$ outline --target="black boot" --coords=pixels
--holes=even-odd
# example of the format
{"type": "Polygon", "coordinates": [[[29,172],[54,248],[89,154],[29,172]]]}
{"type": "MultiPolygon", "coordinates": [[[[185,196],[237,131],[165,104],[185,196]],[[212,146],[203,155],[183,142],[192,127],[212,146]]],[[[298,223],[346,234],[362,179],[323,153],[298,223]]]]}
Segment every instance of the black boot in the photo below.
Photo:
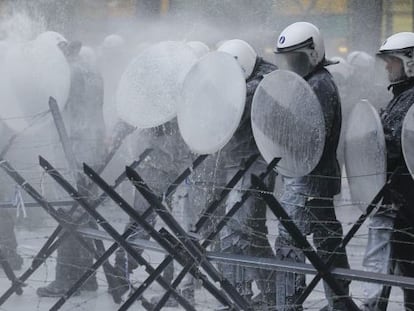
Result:
{"type": "MultiPolygon", "coordinates": [[[[63,297],[69,289],[69,288],[65,286],[60,282],[56,280],[48,284],[47,286],[43,287],[39,287],[36,292],[39,297],[63,297]]],[[[77,291],[72,295],[74,296],[78,296],[81,292],[77,291]]]]}
{"type": "MultiPolygon", "coordinates": [[[[84,250],[78,242],[72,237],[68,237],[60,246],[57,251],[57,261],[55,271],[55,280],[46,286],[38,288],[37,293],[38,297],[59,297],[64,296],[67,291],[71,288],[80,277],[86,269],[85,264],[90,264],[85,262],[84,254],[84,250]]],[[[94,276],[89,279],[89,282],[96,283],[96,277],[94,276]]],[[[79,295],[79,291],[75,294],[79,295]]]]}

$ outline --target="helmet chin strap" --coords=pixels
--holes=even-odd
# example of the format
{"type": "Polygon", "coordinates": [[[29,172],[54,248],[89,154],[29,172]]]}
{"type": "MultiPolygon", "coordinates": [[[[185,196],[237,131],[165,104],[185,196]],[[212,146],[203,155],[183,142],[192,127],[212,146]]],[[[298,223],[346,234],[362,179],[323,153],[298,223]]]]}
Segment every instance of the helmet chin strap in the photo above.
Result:
{"type": "Polygon", "coordinates": [[[396,86],[406,83],[408,83],[414,81],[414,77],[407,77],[404,72],[404,76],[405,78],[402,77],[400,80],[392,82],[388,85],[387,89],[389,90],[396,86]]]}

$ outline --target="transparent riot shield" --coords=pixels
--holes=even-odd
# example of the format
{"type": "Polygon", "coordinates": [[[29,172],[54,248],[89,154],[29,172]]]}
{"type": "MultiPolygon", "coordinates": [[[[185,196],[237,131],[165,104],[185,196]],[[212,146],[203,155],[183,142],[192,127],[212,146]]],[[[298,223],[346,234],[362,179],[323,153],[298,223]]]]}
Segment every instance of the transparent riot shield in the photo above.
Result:
{"type": "MultiPolygon", "coordinates": [[[[27,123],[22,117],[24,114],[19,106],[14,92],[13,91],[10,80],[10,77],[6,70],[0,70],[0,105],[1,117],[8,126],[16,130],[23,128],[27,123]]],[[[0,41],[0,68],[5,68],[5,59],[8,51],[10,47],[5,41],[0,41]]]]}
{"type": "Polygon", "coordinates": [[[183,138],[186,143],[193,152],[200,154],[210,154],[214,153],[220,149],[231,139],[239,124],[244,110],[246,95],[246,84],[242,70],[236,60],[231,56],[222,52],[211,52],[205,56],[192,67],[185,79],[183,87],[183,100],[178,107],[177,117],[180,131],[183,138]]]}
{"type": "Polygon", "coordinates": [[[3,89],[0,96],[8,100],[3,101],[0,105],[6,105],[6,107],[1,106],[1,115],[9,127],[19,131],[28,125],[35,117],[49,109],[48,103],[50,96],[54,97],[61,109],[65,105],[68,96],[70,84],[70,68],[63,54],[56,44],[43,40],[36,40],[25,43],[12,45],[8,48],[3,60],[3,63],[0,80],[7,79],[9,84],[8,90],[3,89]]]}
{"type": "Polygon", "coordinates": [[[412,177],[414,178],[414,104],[408,111],[403,122],[402,131],[402,149],[404,158],[409,171],[412,177]]]}
{"type": "Polygon", "coordinates": [[[315,94],[307,82],[298,75],[290,71],[276,70],[265,77],[258,86],[253,99],[251,118],[253,132],[256,143],[263,157],[269,163],[274,157],[282,157],[276,168],[282,175],[293,177],[303,176],[309,173],[315,168],[319,161],[323,151],[325,139],[325,124],[320,104],[315,94]]]}
{"type": "Polygon", "coordinates": [[[119,117],[131,125],[140,128],[149,128],[158,126],[174,118],[176,115],[177,104],[181,101],[181,87],[185,77],[192,65],[196,62],[197,58],[195,54],[189,46],[181,42],[165,41],[149,47],[140,53],[127,67],[120,80],[116,94],[116,104],[119,117]]]}
{"type": "Polygon", "coordinates": [[[380,118],[374,107],[368,101],[364,100],[355,105],[351,112],[345,136],[345,165],[352,201],[364,211],[369,203],[370,203],[386,182],[386,150],[385,139],[380,118]]]}

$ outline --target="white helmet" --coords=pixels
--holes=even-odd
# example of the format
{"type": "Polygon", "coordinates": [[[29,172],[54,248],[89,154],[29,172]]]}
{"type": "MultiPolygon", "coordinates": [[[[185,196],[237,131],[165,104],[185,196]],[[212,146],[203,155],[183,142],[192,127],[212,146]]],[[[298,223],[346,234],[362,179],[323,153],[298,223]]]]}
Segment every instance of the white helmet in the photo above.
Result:
{"type": "Polygon", "coordinates": [[[188,44],[186,45],[190,46],[198,58],[200,58],[206,54],[210,51],[209,47],[204,43],[200,41],[190,41],[186,43],[188,44]]]}
{"type": "Polygon", "coordinates": [[[220,47],[216,50],[219,51],[225,52],[236,58],[244,73],[245,79],[248,79],[252,73],[256,64],[257,57],[257,53],[255,51],[252,46],[245,41],[238,39],[232,39],[234,40],[229,40],[220,45],[220,47]]]}
{"type": "MultiPolygon", "coordinates": [[[[387,56],[392,56],[397,58],[402,61],[403,69],[406,77],[400,77],[400,80],[404,80],[408,78],[414,77],[414,60],[413,56],[414,48],[414,33],[410,32],[400,32],[389,37],[385,41],[381,46],[377,54],[377,56],[386,60],[387,56]]],[[[396,82],[395,80],[390,82],[396,82]]]]}
{"type": "Polygon", "coordinates": [[[337,56],[331,58],[331,61],[336,62],[336,64],[334,64],[328,68],[327,69],[331,74],[336,82],[340,81],[345,83],[347,79],[351,76],[352,70],[352,68],[344,58],[337,56]]]}
{"type": "Polygon", "coordinates": [[[125,41],[120,35],[114,34],[112,34],[105,37],[102,43],[102,48],[110,50],[113,49],[121,48],[125,45],[125,41]]]}
{"type": "Polygon", "coordinates": [[[66,38],[61,34],[57,32],[53,31],[47,31],[38,35],[35,40],[41,42],[46,42],[58,45],[63,42],[66,43],[68,42],[66,38]]]}
{"type": "Polygon", "coordinates": [[[82,60],[91,65],[94,66],[97,64],[97,56],[95,52],[92,47],[86,46],[82,46],[79,52],[79,56],[80,56],[82,60]]]}
{"type": "Polygon", "coordinates": [[[305,76],[311,72],[316,66],[325,61],[325,52],[324,41],[318,28],[313,24],[306,22],[296,22],[285,28],[278,37],[275,53],[280,54],[288,54],[298,56],[296,57],[289,57],[288,62],[291,70],[302,76],[305,76]]]}
{"type": "Polygon", "coordinates": [[[354,51],[350,53],[349,53],[347,57],[347,61],[349,65],[356,67],[365,68],[373,68],[375,64],[375,60],[374,57],[363,51],[354,51]]]}

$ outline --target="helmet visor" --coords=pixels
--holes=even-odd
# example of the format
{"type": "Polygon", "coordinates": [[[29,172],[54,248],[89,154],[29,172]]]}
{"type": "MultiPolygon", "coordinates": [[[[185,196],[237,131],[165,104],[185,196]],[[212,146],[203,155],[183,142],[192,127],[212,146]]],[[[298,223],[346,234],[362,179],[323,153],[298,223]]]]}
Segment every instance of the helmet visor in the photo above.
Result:
{"type": "Polygon", "coordinates": [[[281,69],[292,71],[299,75],[303,77],[310,73],[312,69],[309,59],[309,57],[306,52],[302,51],[291,51],[293,52],[280,53],[276,53],[276,63],[279,67],[281,69]]]}
{"type": "MultiPolygon", "coordinates": [[[[382,54],[377,54],[376,61],[376,70],[381,70],[382,68],[383,75],[387,76],[390,83],[396,83],[401,82],[407,79],[404,69],[404,65],[402,59],[394,54],[386,53],[382,54]]],[[[381,72],[376,72],[379,73],[381,72]]]]}

